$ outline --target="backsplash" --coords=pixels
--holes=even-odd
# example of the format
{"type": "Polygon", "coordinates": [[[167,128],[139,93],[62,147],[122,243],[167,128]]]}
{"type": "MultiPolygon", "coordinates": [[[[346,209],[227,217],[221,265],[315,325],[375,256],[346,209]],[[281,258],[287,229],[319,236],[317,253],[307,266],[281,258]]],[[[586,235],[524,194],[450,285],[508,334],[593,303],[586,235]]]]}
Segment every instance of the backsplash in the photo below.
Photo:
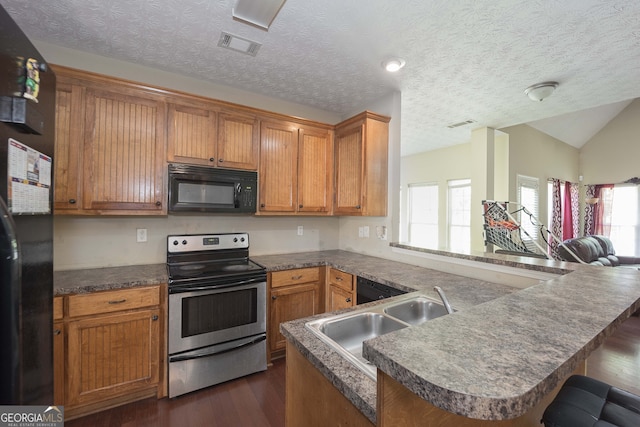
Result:
{"type": "Polygon", "coordinates": [[[73,270],[77,269],[160,263],[166,262],[166,236],[173,234],[185,234],[239,232],[248,232],[250,237],[250,255],[258,255],[336,249],[339,247],[339,218],[305,217],[206,216],[186,216],[148,217],[72,217],[58,216],[54,217],[54,270],[73,270]],[[145,229],[147,242],[137,242],[138,229],[145,229]],[[302,235],[298,234],[298,226],[302,226],[302,235]]]}

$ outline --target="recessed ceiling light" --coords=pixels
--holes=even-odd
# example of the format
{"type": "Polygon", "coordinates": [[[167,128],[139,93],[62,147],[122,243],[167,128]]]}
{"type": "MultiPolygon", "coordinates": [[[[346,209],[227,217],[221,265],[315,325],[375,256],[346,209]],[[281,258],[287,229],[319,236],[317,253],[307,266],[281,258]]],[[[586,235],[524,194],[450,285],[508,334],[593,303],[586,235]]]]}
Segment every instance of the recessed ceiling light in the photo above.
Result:
{"type": "Polygon", "coordinates": [[[400,58],[390,58],[382,63],[383,68],[384,68],[389,72],[396,72],[398,71],[405,66],[406,62],[406,61],[400,58]]]}
{"type": "Polygon", "coordinates": [[[550,96],[555,90],[559,84],[558,82],[549,81],[529,86],[524,92],[531,100],[536,101],[541,101],[550,96]]]}

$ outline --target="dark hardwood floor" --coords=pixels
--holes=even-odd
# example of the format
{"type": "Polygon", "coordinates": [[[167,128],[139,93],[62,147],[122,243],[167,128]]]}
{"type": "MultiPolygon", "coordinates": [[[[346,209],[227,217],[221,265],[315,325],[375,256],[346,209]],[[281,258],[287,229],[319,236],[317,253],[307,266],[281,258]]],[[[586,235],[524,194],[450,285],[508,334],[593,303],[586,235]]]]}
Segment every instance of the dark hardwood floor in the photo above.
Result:
{"type": "Polygon", "coordinates": [[[175,426],[194,427],[198,426],[217,427],[239,427],[243,426],[270,427],[284,427],[285,371],[285,359],[279,359],[274,361],[267,371],[255,374],[172,399],[160,399],[150,398],[66,422],[64,427],[83,427],[87,426],[98,427],[156,427],[175,426]]]}
{"type": "MultiPolygon", "coordinates": [[[[217,427],[257,427],[261,426],[284,427],[285,371],[285,359],[278,359],[267,371],[218,385],[171,400],[167,398],[159,400],[151,398],[74,420],[65,422],[65,427],[82,427],[86,426],[105,427],[183,426],[188,427],[202,426],[217,427]]],[[[631,317],[597,350],[590,357],[587,364],[588,375],[629,391],[640,395],[640,317],[631,317]]]]}

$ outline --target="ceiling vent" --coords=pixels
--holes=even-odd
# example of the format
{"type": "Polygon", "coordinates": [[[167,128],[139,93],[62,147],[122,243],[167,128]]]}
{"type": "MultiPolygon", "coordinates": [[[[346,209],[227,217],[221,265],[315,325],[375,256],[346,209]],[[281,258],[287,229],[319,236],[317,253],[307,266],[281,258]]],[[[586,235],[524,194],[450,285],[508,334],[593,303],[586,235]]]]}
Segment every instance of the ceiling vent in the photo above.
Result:
{"type": "Polygon", "coordinates": [[[470,124],[475,123],[475,120],[473,120],[469,119],[469,120],[464,121],[448,125],[447,127],[452,129],[470,124]]]}
{"type": "Polygon", "coordinates": [[[262,44],[246,39],[224,32],[222,32],[217,46],[221,47],[239,52],[252,56],[256,56],[262,44]]]}

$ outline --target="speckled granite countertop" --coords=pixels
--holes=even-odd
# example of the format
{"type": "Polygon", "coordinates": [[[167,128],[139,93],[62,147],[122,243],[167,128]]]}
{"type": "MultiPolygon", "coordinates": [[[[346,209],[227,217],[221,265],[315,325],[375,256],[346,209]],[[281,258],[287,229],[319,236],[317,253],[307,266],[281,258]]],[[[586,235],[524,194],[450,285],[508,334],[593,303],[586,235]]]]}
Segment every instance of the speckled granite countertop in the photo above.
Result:
{"type": "MultiPolygon", "coordinates": [[[[431,292],[434,285],[443,286],[456,313],[368,341],[364,346],[364,356],[386,373],[429,402],[447,411],[478,419],[510,419],[522,415],[563,380],[626,319],[640,307],[640,273],[636,270],[621,268],[606,268],[515,257],[463,255],[456,258],[563,274],[523,290],[449,274],[397,262],[340,251],[317,252],[253,258],[273,270],[328,264],[343,270],[404,289],[431,292]]],[[[286,338],[358,408],[375,424],[376,386],[374,382],[307,330],[304,325],[310,318],[284,323],[281,329],[286,338]]],[[[312,319],[332,315],[320,314],[312,319]]]]}
{"type": "Polygon", "coordinates": [[[132,287],[167,283],[167,277],[166,264],[152,264],[148,265],[141,265],[78,270],[54,271],[54,296],[60,296],[69,294],[86,293],[107,290],[128,288],[132,287]]]}

